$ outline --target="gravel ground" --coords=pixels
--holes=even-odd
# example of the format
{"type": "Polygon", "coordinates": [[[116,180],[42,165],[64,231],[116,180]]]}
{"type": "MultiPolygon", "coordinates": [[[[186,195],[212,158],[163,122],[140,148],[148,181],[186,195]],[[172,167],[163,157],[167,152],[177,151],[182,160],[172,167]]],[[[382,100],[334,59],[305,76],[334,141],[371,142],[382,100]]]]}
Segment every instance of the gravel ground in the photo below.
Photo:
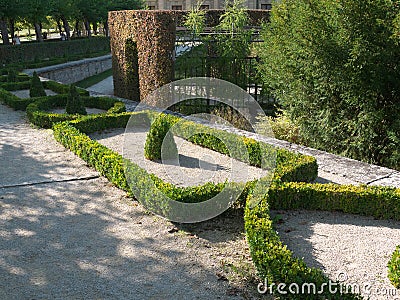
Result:
{"type": "MultiPolygon", "coordinates": [[[[304,258],[307,265],[321,269],[334,281],[339,280],[349,285],[355,283],[359,284],[359,290],[365,298],[376,299],[400,299],[400,290],[396,290],[387,279],[387,263],[396,246],[400,243],[400,221],[377,220],[367,217],[339,213],[304,211],[283,211],[279,212],[273,211],[272,215],[280,215],[277,230],[283,241],[294,253],[298,257],[304,258]]],[[[124,134],[123,129],[115,129],[91,135],[101,143],[122,154],[124,134]]],[[[197,146],[192,145],[183,150],[184,154],[193,158],[203,157],[207,150],[197,146]]],[[[144,134],[139,132],[129,136],[130,145],[142,149],[145,138],[144,134]]],[[[157,163],[144,166],[160,177],[165,177],[164,169],[157,163]]],[[[143,163],[138,157],[143,157],[143,153],[139,151],[130,158],[135,157],[135,162],[143,163]]],[[[173,179],[169,178],[170,182],[174,181],[182,184],[186,179],[177,179],[178,175],[175,173],[173,179]]]]}
{"type": "Polygon", "coordinates": [[[400,299],[400,290],[396,290],[391,284],[387,277],[387,264],[396,246],[400,244],[400,222],[389,220],[375,220],[375,218],[338,213],[315,211],[272,211],[271,215],[275,216],[276,228],[282,240],[294,253],[298,257],[303,257],[308,266],[320,268],[333,280],[337,279],[349,285],[357,283],[365,299],[370,295],[370,299],[400,299]]]}
{"type": "Polygon", "coordinates": [[[185,225],[174,224],[151,214],[91,169],[84,162],[54,141],[51,131],[32,128],[25,121],[24,113],[14,111],[0,104],[0,240],[0,299],[250,299],[257,299],[255,276],[243,230],[242,213],[232,212],[206,222],[185,225]]]}
{"type": "MultiPolygon", "coordinates": [[[[26,99],[24,98],[30,98],[29,93],[31,91],[27,90],[18,90],[16,91],[11,91],[11,93],[20,98],[26,99]]],[[[52,91],[53,90],[46,89],[45,91],[47,96],[50,96],[58,94],[52,91]]]]}
{"type": "Polygon", "coordinates": [[[246,164],[214,151],[195,145],[180,138],[174,137],[179,153],[179,161],[168,161],[164,164],[160,162],[155,162],[144,159],[144,146],[147,133],[140,128],[130,128],[130,132],[127,137],[124,144],[125,129],[108,130],[91,134],[91,138],[97,140],[102,144],[130,159],[149,172],[154,174],[166,181],[181,187],[199,185],[204,184],[210,181],[216,183],[225,181],[226,179],[237,182],[244,182],[267,175],[268,171],[246,165],[246,164]]]}
{"type": "Polygon", "coordinates": [[[51,130],[35,129],[30,126],[25,119],[25,112],[15,111],[3,105],[0,105],[0,166],[0,187],[17,185],[66,180],[72,180],[78,178],[85,178],[93,176],[99,176],[97,172],[85,167],[86,163],[78,158],[72,153],[68,151],[54,140],[51,130]]]}
{"type": "MultiPolygon", "coordinates": [[[[215,219],[197,224],[174,224],[149,213],[91,169],[84,162],[55,142],[51,131],[34,129],[26,123],[24,114],[0,105],[0,236],[2,241],[0,251],[0,299],[229,299],[257,299],[257,283],[244,236],[242,214],[231,211],[215,219]]],[[[333,279],[345,279],[345,283],[358,283],[366,296],[364,285],[368,283],[371,293],[371,299],[400,299],[400,291],[393,288],[386,277],[386,264],[396,245],[400,243],[400,223],[338,213],[299,211],[275,211],[282,219],[277,225],[277,229],[284,243],[299,257],[303,257],[308,265],[320,268],[333,279]]],[[[115,139],[120,133],[105,133],[113,139],[112,146],[121,149],[115,139]]]]}

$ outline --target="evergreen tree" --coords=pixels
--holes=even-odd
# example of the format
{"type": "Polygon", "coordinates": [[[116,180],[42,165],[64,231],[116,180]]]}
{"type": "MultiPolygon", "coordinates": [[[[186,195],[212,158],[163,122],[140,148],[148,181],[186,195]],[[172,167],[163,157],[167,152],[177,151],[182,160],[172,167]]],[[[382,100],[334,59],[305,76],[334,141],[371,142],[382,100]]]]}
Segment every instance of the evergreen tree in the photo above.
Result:
{"type": "Polygon", "coordinates": [[[301,126],[301,131],[308,145],[349,157],[400,169],[400,57],[399,36],[400,2],[383,0],[282,0],[275,2],[269,23],[266,27],[263,38],[264,42],[259,52],[263,62],[261,71],[265,84],[285,108],[291,119],[301,126]]]}

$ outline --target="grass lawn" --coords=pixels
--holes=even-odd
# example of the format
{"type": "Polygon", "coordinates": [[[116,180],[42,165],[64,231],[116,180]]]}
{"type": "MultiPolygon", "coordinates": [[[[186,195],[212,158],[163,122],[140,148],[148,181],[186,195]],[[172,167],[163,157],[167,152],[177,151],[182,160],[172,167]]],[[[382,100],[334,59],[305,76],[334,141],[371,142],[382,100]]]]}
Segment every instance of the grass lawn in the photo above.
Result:
{"type": "Polygon", "coordinates": [[[87,88],[107,78],[107,77],[112,76],[112,69],[110,69],[106,71],[95,75],[87,78],[83,80],[76,82],[75,85],[82,88],[87,88]]]}

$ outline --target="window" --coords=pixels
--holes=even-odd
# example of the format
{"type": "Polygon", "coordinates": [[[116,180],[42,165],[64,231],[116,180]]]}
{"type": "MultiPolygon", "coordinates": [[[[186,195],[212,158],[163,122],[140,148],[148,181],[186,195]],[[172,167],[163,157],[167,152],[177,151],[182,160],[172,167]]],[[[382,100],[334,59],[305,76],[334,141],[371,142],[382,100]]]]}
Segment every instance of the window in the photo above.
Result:
{"type": "Polygon", "coordinates": [[[182,10],[182,5],[172,5],[172,10],[182,10]]]}
{"type": "Polygon", "coordinates": [[[272,4],[261,4],[261,9],[267,10],[271,10],[272,6],[272,4]]]}
{"type": "Polygon", "coordinates": [[[154,10],[157,8],[154,6],[148,6],[148,9],[150,10],[154,10]]]}
{"type": "Polygon", "coordinates": [[[200,5],[200,9],[203,10],[208,10],[209,9],[209,5],[200,5]]]}

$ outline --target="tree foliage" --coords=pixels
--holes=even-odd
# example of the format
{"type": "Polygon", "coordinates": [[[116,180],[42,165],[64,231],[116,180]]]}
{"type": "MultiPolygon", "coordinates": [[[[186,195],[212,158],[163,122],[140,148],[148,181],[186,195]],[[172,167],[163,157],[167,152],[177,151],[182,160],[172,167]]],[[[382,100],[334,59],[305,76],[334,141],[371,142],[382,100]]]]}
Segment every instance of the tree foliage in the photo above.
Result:
{"type": "Polygon", "coordinates": [[[8,38],[9,30],[9,23],[14,24],[16,19],[29,24],[34,28],[37,36],[37,40],[42,41],[42,37],[41,33],[43,24],[50,15],[58,23],[61,31],[61,25],[64,29],[69,39],[70,33],[69,21],[76,24],[83,21],[90,36],[91,23],[93,28],[97,28],[97,23],[107,23],[108,11],[114,10],[135,9],[141,9],[144,5],[143,0],[67,0],[63,1],[49,0],[18,0],[14,1],[4,0],[0,0],[0,29],[4,44],[10,43],[8,38]]]}
{"type": "Polygon", "coordinates": [[[260,70],[266,85],[285,107],[291,119],[301,126],[301,130],[309,145],[372,163],[376,163],[400,169],[400,85],[399,8],[400,1],[380,0],[281,0],[273,6],[270,22],[264,30],[264,42],[258,51],[263,60],[260,70]]]}

